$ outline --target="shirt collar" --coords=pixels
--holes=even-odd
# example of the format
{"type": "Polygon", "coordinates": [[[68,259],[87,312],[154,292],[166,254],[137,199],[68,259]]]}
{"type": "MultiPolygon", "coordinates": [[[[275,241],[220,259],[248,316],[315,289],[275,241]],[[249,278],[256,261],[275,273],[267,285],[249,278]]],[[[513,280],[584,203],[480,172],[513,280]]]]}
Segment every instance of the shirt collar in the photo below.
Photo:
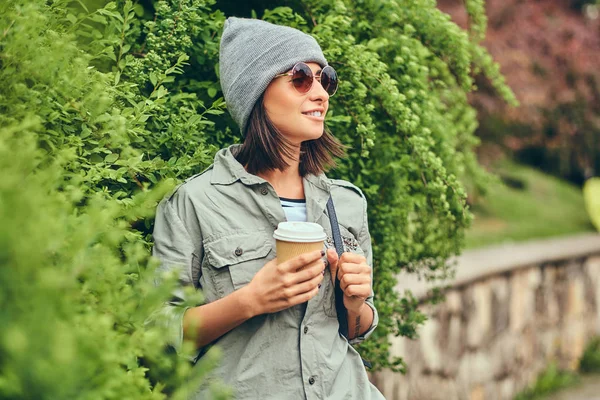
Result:
{"type": "Polygon", "coordinates": [[[238,180],[239,180],[248,185],[260,184],[266,182],[265,180],[255,175],[248,173],[244,168],[237,160],[234,156],[239,150],[241,146],[240,144],[234,144],[217,152],[214,159],[213,172],[211,179],[211,184],[217,184],[228,185],[238,180]]]}
{"type": "MultiPolygon", "coordinates": [[[[268,181],[255,175],[248,173],[244,168],[237,160],[234,156],[240,150],[241,144],[235,144],[220,150],[215,155],[211,180],[211,184],[215,184],[228,185],[238,180],[247,185],[253,185],[265,183],[268,181]]],[[[303,180],[328,194],[329,194],[331,185],[329,180],[324,173],[317,175],[307,174],[303,180]]]]}

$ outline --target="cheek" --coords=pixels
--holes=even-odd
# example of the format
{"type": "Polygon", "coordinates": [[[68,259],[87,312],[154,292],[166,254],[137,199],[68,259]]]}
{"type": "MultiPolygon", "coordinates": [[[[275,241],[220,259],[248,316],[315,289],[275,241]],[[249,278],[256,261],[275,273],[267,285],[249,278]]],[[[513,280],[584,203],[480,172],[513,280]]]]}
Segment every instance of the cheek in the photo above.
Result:
{"type": "Polygon", "coordinates": [[[283,132],[288,132],[293,131],[294,127],[298,125],[301,115],[300,110],[300,106],[298,102],[284,96],[279,96],[277,97],[265,98],[265,106],[267,114],[276,127],[283,132]]]}
{"type": "Polygon", "coordinates": [[[269,117],[278,129],[285,132],[295,125],[296,111],[291,104],[287,105],[284,103],[279,103],[266,107],[267,113],[269,117]]]}

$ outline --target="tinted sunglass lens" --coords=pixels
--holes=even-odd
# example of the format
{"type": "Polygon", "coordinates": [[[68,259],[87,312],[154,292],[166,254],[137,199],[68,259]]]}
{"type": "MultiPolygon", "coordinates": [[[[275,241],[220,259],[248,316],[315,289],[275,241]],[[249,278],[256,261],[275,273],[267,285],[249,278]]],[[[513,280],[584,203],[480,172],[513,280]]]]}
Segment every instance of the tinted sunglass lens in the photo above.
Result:
{"type": "Polygon", "coordinates": [[[337,90],[338,86],[338,79],[336,71],[330,66],[326,66],[321,72],[320,78],[321,84],[326,91],[327,91],[330,96],[334,95],[337,90]]]}
{"type": "Polygon", "coordinates": [[[297,91],[301,93],[307,93],[310,89],[312,85],[313,77],[312,72],[309,66],[303,63],[299,63],[295,65],[292,71],[292,82],[297,91]]]}

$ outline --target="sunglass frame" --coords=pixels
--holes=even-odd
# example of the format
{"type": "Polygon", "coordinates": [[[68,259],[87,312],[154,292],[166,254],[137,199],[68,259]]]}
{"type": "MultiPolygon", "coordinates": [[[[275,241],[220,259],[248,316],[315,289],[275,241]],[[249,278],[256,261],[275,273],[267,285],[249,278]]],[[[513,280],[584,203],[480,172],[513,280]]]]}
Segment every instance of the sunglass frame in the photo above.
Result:
{"type": "Polygon", "coordinates": [[[321,78],[322,74],[325,69],[330,68],[333,72],[335,76],[337,83],[333,92],[334,93],[329,93],[326,88],[324,88],[327,92],[330,97],[334,95],[339,87],[339,80],[337,72],[334,68],[328,65],[321,69],[318,76],[315,75],[307,64],[303,62],[298,62],[293,66],[291,71],[286,73],[279,74],[274,77],[274,79],[280,77],[291,76],[293,77],[295,70],[297,66],[302,65],[306,66],[307,70],[309,71],[309,75],[306,76],[312,78],[310,87],[304,92],[300,91],[295,85],[292,85],[297,92],[301,94],[306,94],[311,90],[315,80],[318,79],[321,84],[321,78]]]}

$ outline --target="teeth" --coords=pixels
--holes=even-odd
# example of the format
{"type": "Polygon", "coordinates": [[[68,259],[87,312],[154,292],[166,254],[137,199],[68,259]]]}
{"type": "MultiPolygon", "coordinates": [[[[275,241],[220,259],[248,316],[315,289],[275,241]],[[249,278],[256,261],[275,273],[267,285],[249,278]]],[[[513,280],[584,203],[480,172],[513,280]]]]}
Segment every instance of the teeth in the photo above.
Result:
{"type": "Polygon", "coordinates": [[[312,111],[314,112],[304,113],[307,115],[319,117],[323,116],[321,115],[323,114],[319,111],[312,111]]]}

